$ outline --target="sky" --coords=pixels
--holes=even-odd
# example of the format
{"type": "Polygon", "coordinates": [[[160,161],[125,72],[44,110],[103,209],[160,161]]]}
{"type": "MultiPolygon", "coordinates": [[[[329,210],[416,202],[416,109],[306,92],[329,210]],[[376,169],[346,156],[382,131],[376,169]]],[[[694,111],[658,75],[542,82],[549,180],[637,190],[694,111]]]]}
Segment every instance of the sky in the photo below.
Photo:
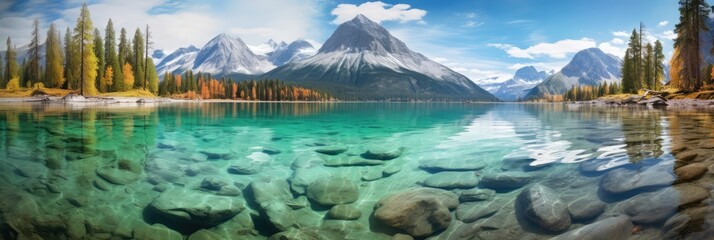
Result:
{"type": "MultiPolygon", "coordinates": [[[[678,22],[677,0],[603,0],[593,1],[551,0],[460,0],[438,1],[434,0],[360,1],[306,0],[87,0],[93,24],[103,33],[108,19],[112,19],[117,30],[124,26],[131,35],[139,27],[150,25],[154,49],[162,49],[166,52],[191,45],[201,47],[217,34],[226,33],[241,37],[248,45],[257,45],[270,39],[289,42],[298,39],[312,39],[322,44],[339,25],[360,13],[381,24],[411,49],[439,62],[479,83],[506,81],[520,67],[531,65],[539,70],[556,71],[565,66],[576,52],[587,48],[598,47],[607,53],[623,57],[630,33],[640,22],[644,22],[648,41],[663,41],[665,55],[671,56],[674,25],[678,22]]],[[[36,17],[40,22],[42,40],[50,23],[55,23],[61,30],[74,27],[83,0],[32,0],[16,1],[0,0],[0,40],[10,37],[18,47],[29,43],[32,22],[36,17]]]]}

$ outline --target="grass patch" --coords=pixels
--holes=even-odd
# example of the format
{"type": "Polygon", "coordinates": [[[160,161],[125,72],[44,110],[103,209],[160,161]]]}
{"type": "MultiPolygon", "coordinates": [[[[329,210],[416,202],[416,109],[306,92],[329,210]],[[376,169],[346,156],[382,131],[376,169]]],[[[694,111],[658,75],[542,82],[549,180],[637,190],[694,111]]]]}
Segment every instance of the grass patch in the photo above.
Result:
{"type": "Polygon", "coordinates": [[[22,89],[11,91],[13,90],[0,89],[0,98],[16,98],[29,97],[33,96],[33,92],[38,91],[38,94],[41,90],[41,92],[47,95],[54,96],[64,96],[71,93],[76,93],[79,91],[73,90],[62,89],[54,88],[41,88],[37,89],[33,88],[20,88],[22,89]]]}

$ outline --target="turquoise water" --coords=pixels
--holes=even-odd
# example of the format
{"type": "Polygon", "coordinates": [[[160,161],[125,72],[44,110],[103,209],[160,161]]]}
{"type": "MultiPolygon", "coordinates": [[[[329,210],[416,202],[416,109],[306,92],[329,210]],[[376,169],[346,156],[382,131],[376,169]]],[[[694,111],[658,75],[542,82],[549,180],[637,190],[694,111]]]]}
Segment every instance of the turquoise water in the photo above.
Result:
{"type": "Polygon", "coordinates": [[[599,238],[616,239],[710,239],[714,231],[714,206],[711,196],[714,184],[714,112],[551,104],[361,103],[176,103],[156,105],[108,105],[0,104],[0,231],[3,239],[389,239],[397,233],[432,239],[548,239],[562,234],[563,239],[599,238]]]}

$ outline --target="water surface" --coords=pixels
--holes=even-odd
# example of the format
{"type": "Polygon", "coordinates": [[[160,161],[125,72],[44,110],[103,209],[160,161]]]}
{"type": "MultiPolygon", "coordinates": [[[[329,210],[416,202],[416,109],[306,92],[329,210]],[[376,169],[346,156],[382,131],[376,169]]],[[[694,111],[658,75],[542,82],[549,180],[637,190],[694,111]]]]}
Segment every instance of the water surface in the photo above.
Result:
{"type": "Polygon", "coordinates": [[[320,236],[326,239],[389,239],[396,233],[413,233],[406,227],[392,227],[374,213],[377,202],[386,196],[416,187],[439,188],[462,197],[457,208],[448,209],[452,217],[447,229],[438,228],[423,236],[438,239],[547,239],[581,227],[613,233],[626,228],[624,239],[655,239],[668,238],[705,239],[714,232],[714,206],[710,197],[713,188],[714,112],[681,111],[554,104],[369,103],[178,103],[157,105],[96,105],[0,104],[0,229],[4,238],[89,239],[131,238],[152,239],[188,238],[266,239],[280,232],[289,239],[303,239],[307,236],[320,236]],[[542,216],[528,216],[525,190],[547,188],[549,211],[566,211],[555,218],[569,218],[558,231],[544,225],[542,216]],[[348,221],[327,213],[335,205],[310,193],[310,185],[328,185],[321,194],[331,195],[361,214],[348,221]],[[599,220],[611,221],[613,216],[627,216],[627,220],[604,228],[599,220]],[[389,152],[389,159],[378,159],[367,152],[389,152]],[[472,199],[464,197],[477,190],[487,197],[472,199]],[[351,190],[344,185],[356,187],[356,199],[350,199],[351,190]],[[330,181],[344,181],[342,187],[329,185],[330,181]]]}

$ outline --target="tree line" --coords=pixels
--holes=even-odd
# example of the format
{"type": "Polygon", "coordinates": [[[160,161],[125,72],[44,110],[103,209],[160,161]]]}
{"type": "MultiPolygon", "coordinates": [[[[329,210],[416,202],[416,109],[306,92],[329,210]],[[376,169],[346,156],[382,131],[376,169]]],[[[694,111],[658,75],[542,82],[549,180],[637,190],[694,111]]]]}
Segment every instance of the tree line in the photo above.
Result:
{"type": "MultiPolygon", "coordinates": [[[[671,85],[684,92],[693,92],[701,90],[707,85],[712,85],[714,82],[711,74],[707,76],[705,73],[710,72],[712,68],[704,66],[700,46],[701,45],[699,36],[700,32],[709,30],[705,22],[711,10],[709,5],[703,0],[679,0],[679,11],[680,13],[679,22],[675,27],[674,31],[677,35],[674,41],[674,49],[670,64],[671,85]]],[[[714,54],[714,47],[709,53],[714,54]]]]}
{"type": "Polygon", "coordinates": [[[604,83],[593,86],[588,85],[574,86],[563,95],[562,100],[567,101],[587,101],[596,99],[603,96],[623,93],[623,85],[615,82],[608,84],[608,82],[604,82],[604,83]]]}
{"type": "Polygon", "coordinates": [[[41,64],[41,47],[39,37],[39,21],[35,18],[27,57],[19,66],[16,60],[16,48],[8,36],[5,62],[0,69],[0,87],[14,90],[24,87],[45,87],[78,90],[83,95],[95,95],[99,92],[118,92],[139,89],[147,90],[155,94],[158,93],[158,78],[153,61],[148,55],[151,44],[149,26],[144,29],[137,28],[132,39],[128,39],[126,28],[121,28],[118,45],[113,23],[110,18],[105,29],[104,40],[99,29],[94,28],[87,5],[83,3],[76,25],[71,31],[69,27],[65,30],[63,42],[60,38],[61,34],[54,23],[50,24],[44,44],[45,50],[45,59],[44,70],[41,64]]]}
{"type": "Polygon", "coordinates": [[[279,80],[253,80],[236,82],[226,78],[218,79],[212,78],[211,74],[199,72],[195,74],[190,69],[182,74],[175,75],[168,72],[164,74],[163,81],[158,87],[158,92],[160,96],[173,97],[179,97],[193,99],[199,98],[204,99],[222,99],[245,100],[276,101],[325,101],[333,99],[329,94],[301,87],[288,84],[279,80]]]}
{"type": "Polygon", "coordinates": [[[664,57],[662,44],[659,40],[655,41],[654,46],[650,43],[643,44],[644,31],[643,33],[644,26],[641,22],[639,30],[633,29],[621,68],[622,86],[622,92],[627,93],[637,93],[638,90],[643,89],[658,90],[662,87],[664,78],[664,57]]]}

